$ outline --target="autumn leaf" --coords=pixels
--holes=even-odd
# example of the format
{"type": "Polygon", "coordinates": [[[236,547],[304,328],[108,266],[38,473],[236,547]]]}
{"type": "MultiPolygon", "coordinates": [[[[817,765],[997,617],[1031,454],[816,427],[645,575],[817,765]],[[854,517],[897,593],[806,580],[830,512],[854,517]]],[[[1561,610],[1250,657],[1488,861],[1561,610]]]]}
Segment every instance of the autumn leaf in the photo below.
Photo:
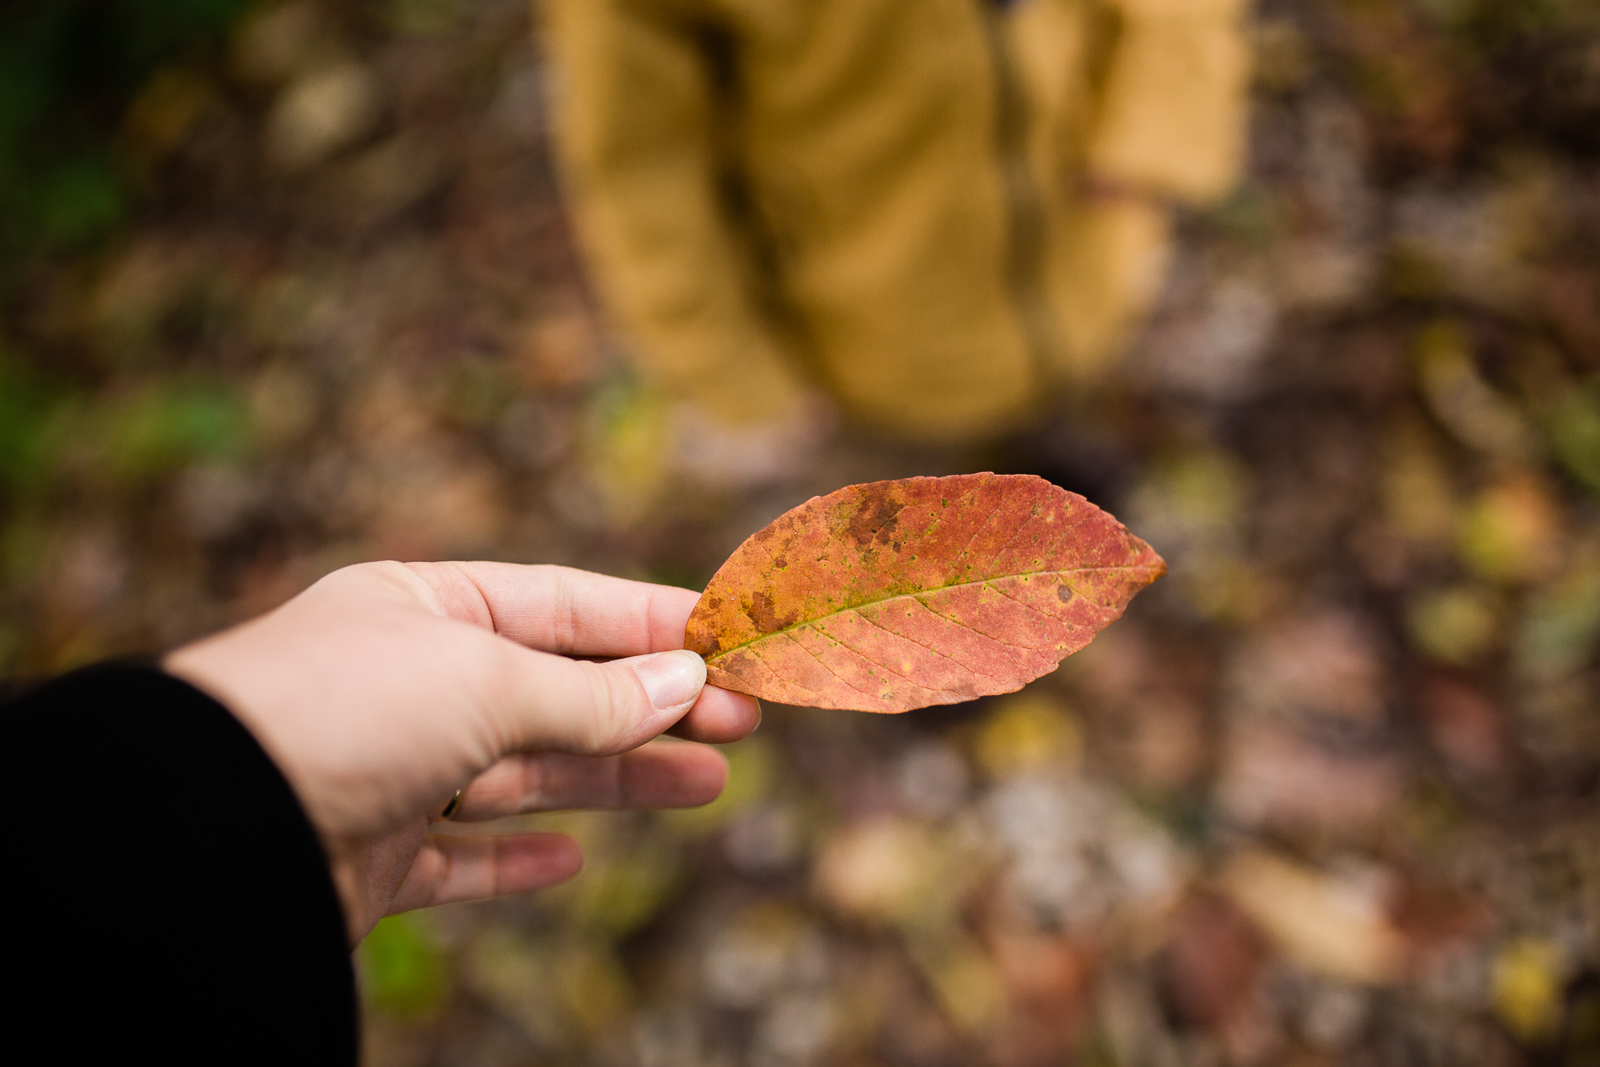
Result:
{"type": "Polygon", "coordinates": [[[1033,476],[984,473],[935,478],[921,477],[847,487],[797,506],[745,541],[713,577],[688,621],[685,644],[705,658],[710,684],[783,703],[878,712],[896,712],[1012,691],[1050,671],[1120,615],[1133,595],[1166,572],[1164,560],[1111,516],[1079,496],[1033,476]]]}

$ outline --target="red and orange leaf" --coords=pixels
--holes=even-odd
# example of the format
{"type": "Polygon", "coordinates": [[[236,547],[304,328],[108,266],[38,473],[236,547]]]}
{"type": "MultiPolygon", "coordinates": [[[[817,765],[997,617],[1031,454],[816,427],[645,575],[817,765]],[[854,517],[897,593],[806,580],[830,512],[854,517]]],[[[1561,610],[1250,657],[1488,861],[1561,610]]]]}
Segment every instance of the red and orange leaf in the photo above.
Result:
{"type": "Polygon", "coordinates": [[[1034,476],[982,474],[922,477],[852,486],[806,501],[745,541],[713,577],[688,621],[685,644],[705,658],[710,684],[783,703],[878,712],[897,712],[1015,690],[1051,670],[1119,616],[1135,594],[1166,572],[1165,562],[1143,541],[1086,499],[1034,476]]]}

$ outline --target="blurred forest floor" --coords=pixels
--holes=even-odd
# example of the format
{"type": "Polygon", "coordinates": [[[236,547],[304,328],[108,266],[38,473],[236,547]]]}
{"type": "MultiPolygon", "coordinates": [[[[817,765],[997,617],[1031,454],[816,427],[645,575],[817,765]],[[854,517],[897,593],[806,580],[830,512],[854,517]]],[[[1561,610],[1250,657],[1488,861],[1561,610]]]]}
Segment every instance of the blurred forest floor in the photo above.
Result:
{"type": "Polygon", "coordinates": [[[0,201],[7,213],[0,309],[0,674],[23,676],[171,644],[275,605],[335,566],[368,558],[495,557],[698,585],[744,537],[796,502],[853,481],[1011,463],[1090,494],[1163,552],[1173,571],[1087,650],[1019,695],[891,718],[771,707],[758,734],[728,750],[734,773],[725,798],[693,813],[549,816],[586,845],[589,868],[569,885],[536,897],[388,919],[362,950],[369,1064],[830,1065],[1573,1065],[1600,1062],[1600,5],[1584,0],[1269,0],[1261,9],[1249,180],[1222,208],[1189,218],[1159,312],[1104,393],[1078,401],[1003,455],[923,455],[842,431],[778,482],[736,494],[657,469],[651,415],[584,286],[552,172],[544,123],[547,82],[522,0],[196,3],[117,6],[134,19],[188,18],[182,33],[122,37],[143,50],[75,96],[73,53],[23,45],[66,41],[85,4],[46,5],[67,21],[11,37],[0,111],[0,201]]]}

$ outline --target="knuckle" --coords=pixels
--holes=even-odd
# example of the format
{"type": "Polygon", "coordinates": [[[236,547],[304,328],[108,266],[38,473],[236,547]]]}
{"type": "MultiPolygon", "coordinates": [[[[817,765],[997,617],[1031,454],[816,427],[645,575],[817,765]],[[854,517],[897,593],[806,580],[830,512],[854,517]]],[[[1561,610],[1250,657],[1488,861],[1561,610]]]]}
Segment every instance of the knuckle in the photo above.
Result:
{"type": "Polygon", "coordinates": [[[525,811],[542,810],[550,801],[546,763],[549,757],[544,755],[528,755],[520,758],[520,780],[518,792],[518,806],[525,811]]]}
{"type": "Polygon", "coordinates": [[[476,818],[495,818],[519,813],[522,806],[520,775],[516,765],[520,760],[512,759],[498,762],[478,777],[464,793],[461,814],[470,815],[476,818]]]}
{"type": "Polygon", "coordinates": [[[502,647],[499,641],[464,640],[453,650],[462,669],[461,677],[470,679],[481,723],[488,732],[486,756],[492,759],[517,747],[521,732],[517,727],[522,717],[518,713],[519,704],[525,699],[526,677],[525,666],[517,660],[515,647],[502,647]]]}
{"type": "Polygon", "coordinates": [[[587,681],[590,700],[590,714],[583,730],[588,750],[597,754],[604,754],[625,746],[633,719],[637,695],[629,689],[619,670],[598,663],[579,662],[587,681]]]}

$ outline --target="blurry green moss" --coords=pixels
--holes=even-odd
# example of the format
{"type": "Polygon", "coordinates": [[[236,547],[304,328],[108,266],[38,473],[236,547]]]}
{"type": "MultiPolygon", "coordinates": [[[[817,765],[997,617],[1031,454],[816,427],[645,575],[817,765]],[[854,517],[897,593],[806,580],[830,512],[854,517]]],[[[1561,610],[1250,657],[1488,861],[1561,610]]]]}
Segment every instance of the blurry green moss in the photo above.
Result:
{"type": "Polygon", "coordinates": [[[144,82],[164,63],[200,53],[220,43],[236,19],[250,6],[250,0],[24,0],[0,6],[0,268],[32,254],[79,248],[105,235],[126,215],[126,183],[113,149],[114,138],[128,104],[144,82]]]}
{"type": "Polygon", "coordinates": [[[1470,664],[1486,653],[1495,640],[1498,628],[1497,601],[1489,592],[1473,586],[1459,586],[1446,589],[1426,591],[1413,598],[1406,611],[1407,629],[1412,642],[1425,653],[1438,660],[1459,665],[1470,664]]]}
{"type": "Polygon", "coordinates": [[[1258,598],[1259,581],[1243,555],[1243,526],[1250,493],[1249,470],[1232,455],[1220,449],[1198,449],[1155,463],[1131,497],[1128,509],[1132,525],[1174,561],[1168,596],[1174,594],[1199,615],[1220,621],[1249,617],[1258,598]]]}
{"type": "Polygon", "coordinates": [[[509,370],[504,363],[480,359],[464,359],[459,361],[449,380],[442,402],[443,415],[457,423],[472,426],[488,425],[500,417],[517,394],[509,370]]]}
{"type": "Polygon", "coordinates": [[[564,1049],[573,1045],[575,1036],[565,1008],[565,997],[557,984],[556,961],[548,943],[532,940],[523,932],[491,924],[474,935],[461,953],[461,983],[510,1019],[543,1049],[564,1049]]]}
{"type": "Polygon", "coordinates": [[[1600,495],[1600,382],[1590,382],[1583,386],[1574,386],[1563,394],[1551,413],[1549,432],[1553,449],[1570,472],[1591,492],[1600,495]]]}
{"type": "Polygon", "coordinates": [[[1283,207],[1270,189],[1262,184],[1245,181],[1229,197],[1206,213],[1207,220],[1230,237],[1254,245],[1266,245],[1275,239],[1284,229],[1283,207]]]}
{"type": "Polygon", "coordinates": [[[362,942],[358,955],[364,997],[371,1007],[388,1014],[403,1016],[427,1015],[442,1004],[449,987],[449,976],[444,957],[419,914],[409,913],[384,918],[362,942]]]}
{"type": "Polygon", "coordinates": [[[595,863],[577,879],[567,909],[568,916],[581,927],[618,940],[646,926],[677,897],[684,884],[687,871],[681,844],[665,835],[655,834],[633,843],[628,849],[595,863]]]}
{"type": "Polygon", "coordinates": [[[1581,668],[1593,655],[1600,642],[1600,551],[1591,551],[1556,582],[1531,597],[1514,642],[1514,660],[1521,674],[1544,678],[1556,677],[1581,668]]]}
{"type": "Polygon", "coordinates": [[[100,468],[113,481],[138,481],[162,475],[194,460],[220,460],[238,458],[248,445],[250,424],[246,404],[236,391],[211,382],[168,381],[153,383],[132,394],[112,402],[92,419],[88,432],[93,436],[100,468]]]}
{"type": "Polygon", "coordinates": [[[91,241],[111,228],[124,214],[124,197],[119,181],[108,160],[87,155],[64,162],[53,171],[39,193],[37,220],[39,235],[46,244],[55,247],[78,247],[91,241]]]}
{"type": "Polygon", "coordinates": [[[0,350],[0,486],[16,491],[32,488],[41,482],[53,468],[54,450],[60,438],[60,426],[69,401],[68,391],[61,385],[20,360],[0,350]]]}
{"type": "Polygon", "coordinates": [[[667,460],[673,444],[669,406],[661,395],[631,378],[617,378],[596,390],[588,405],[584,444],[585,466],[611,521],[626,527],[640,523],[658,507],[668,488],[669,473],[667,460]]]}
{"type": "Polygon", "coordinates": [[[912,937],[907,939],[907,954],[922,978],[932,990],[945,1015],[962,1032],[976,1035],[993,1031],[1005,1016],[1006,996],[1001,977],[993,963],[979,946],[960,934],[946,929],[941,937],[924,938],[912,937]]]}
{"type": "Polygon", "coordinates": [[[1413,353],[1418,384],[1433,416],[1463,443],[1497,457],[1526,461],[1538,457],[1540,446],[1520,407],[1485,381],[1479,372],[1474,355],[1473,340],[1461,323],[1453,319],[1440,319],[1423,328],[1415,337],[1413,353]]]}
{"type": "Polygon", "coordinates": [[[753,736],[719,749],[730,764],[727,783],[721,795],[711,803],[698,808],[673,810],[661,813],[659,818],[670,828],[691,837],[707,834],[719,829],[735,814],[764,799],[771,793],[778,774],[777,754],[765,737],[753,736]]]}
{"type": "Polygon", "coordinates": [[[5,525],[0,527],[0,583],[11,588],[22,588],[40,572],[48,558],[53,539],[53,530],[35,508],[9,515],[5,525]]]}
{"type": "Polygon", "coordinates": [[[152,381],[124,394],[107,396],[90,404],[63,381],[36,370],[21,359],[0,351],[0,489],[15,499],[44,488],[71,469],[114,484],[149,481],[194,461],[238,460],[249,448],[252,436],[248,405],[238,389],[214,381],[180,378],[152,381]]]}
{"type": "Polygon", "coordinates": [[[457,0],[388,0],[383,6],[385,18],[390,27],[398,33],[411,36],[433,36],[447,31],[453,27],[459,16],[457,0]]]}
{"type": "Polygon", "coordinates": [[[1395,424],[1386,435],[1379,477],[1385,519],[1388,529],[1407,542],[1418,545],[1442,545],[1448,543],[1459,526],[1460,510],[1448,465],[1433,433],[1424,425],[1408,419],[1395,424]]]}
{"type": "Polygon", "coordinates": [[[1236,459],[1220,451],[1205,451],[1183,455],[1164,470],[1164,483],[1174,502],[1180,506],[1196,525],[1212,529],[1233,529],[1241,519],[1245,500],[1245,470],[1236,459]]]}
{"type": "Polygon", "coordinates": [[[633,991],[626,971],[607,944],[574,940],[561,951],[555,963],[554,971],[563,1003],[569,1017],[577,1023],[591,1040],[601,1035],[606,1028],[626,1016],[633,1006],[633,991]]]}

